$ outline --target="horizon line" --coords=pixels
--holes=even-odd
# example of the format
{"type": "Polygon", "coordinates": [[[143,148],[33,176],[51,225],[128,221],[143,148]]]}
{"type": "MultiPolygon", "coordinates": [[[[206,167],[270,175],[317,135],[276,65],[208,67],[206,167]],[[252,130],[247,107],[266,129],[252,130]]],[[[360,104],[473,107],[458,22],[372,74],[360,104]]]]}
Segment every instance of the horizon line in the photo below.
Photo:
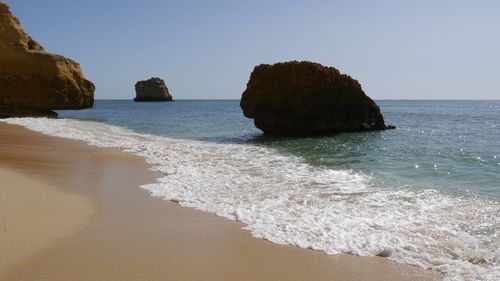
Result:
{"type": "MultiPolygon", "coordinates": [[[[496,99],[374,99],[372,100],[379,101],[500,101],[500,98],[496,99]]],[[[183,99],[175,99],[172,101],[188,101],[193,100],[218,101],[237,101],[241,99],[218,98],[185,98],[183,99]]],[[[128,100],[133,101],[133,98],[129,99],[123,98],[96,98],[93,100],[128,100]]]]}

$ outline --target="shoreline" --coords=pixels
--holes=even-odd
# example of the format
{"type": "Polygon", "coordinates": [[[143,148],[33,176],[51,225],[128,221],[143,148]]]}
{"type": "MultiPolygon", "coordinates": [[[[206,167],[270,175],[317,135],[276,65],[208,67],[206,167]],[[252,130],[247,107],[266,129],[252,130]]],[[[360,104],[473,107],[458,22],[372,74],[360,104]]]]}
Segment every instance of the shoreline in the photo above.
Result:
{"type": "MultiPolygon", "coordinates": [[[[439,273],[393,262],[385,258],[355,256],[346,254],[330,256],[322,252],[274,244],[265,240],[252,237],[249,232],[241,229],[245,225],[208,213],[183,207],[175,203],[151,196],[139,186],[153,181],[162,174],[148,170],[151,166],[140,157],[116,150],[93,147],[78,141],[43,135],[19,126],[0,123],[0,172],[6,167],[23,178],[40,184],[44,191],[52,187],[65,194],[87,200],[87,206],[90,214],[74,221],[80,222],[75,229],[41,246],[12,264],[3,272],[0,264],[0,276],[6,280],[245,280],[442,280],[439,273]]],[[[25,205],[24,197],[29,196],[29,190],[20,190],[14,197],[25,205]]],[[[6,237],[6,245],[20,243],[20,237],[6,237]]],[[[23,223],[38,219],[39,213],[33,212],[23,223]]],[[[45,218],[50,221],[60,219],[58,214],[45,218]]],[[[52,195],[44,193],[44,201],[52,195]]],[[[53,199],[54,204],[62,202],[53,199]]]]}

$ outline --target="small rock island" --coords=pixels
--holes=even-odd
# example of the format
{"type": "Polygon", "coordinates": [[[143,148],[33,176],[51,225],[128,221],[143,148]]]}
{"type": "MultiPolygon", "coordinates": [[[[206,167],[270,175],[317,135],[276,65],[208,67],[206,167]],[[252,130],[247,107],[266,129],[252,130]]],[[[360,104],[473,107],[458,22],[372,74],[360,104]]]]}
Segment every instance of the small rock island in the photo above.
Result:
{"type": "Polygon", "coordinates": [[[349,76],[341,73],[334,67],[326,67],[320,64],[306,61],[291,61],[271,65],[263,64],[256,66],[251,74],[247,87],[242,96],[240,103],[244,116],[254,119],[254,125],[266,134],[277,135],[323,135],[344,132],[350,132],[391,129],[395,127],[385,125],[384,119],[377,104],[365,94],[358,82],[349,76]]]}
{"type": "Polygon", "coordinates": [[[21,28],[19,20],[11,12],[6,4],[0,1],[0,118],[36,116],[57,117],[56,113],[50,110],[65,109],[78,109],[91,108],[93,104],[95,87],[89,80],[85,79],[79,64],[72,60],[59,55],[47,53],[41,45],[33,39],[21,28]]]}
{"type": "Polygon", "coordinates": [[[139,81],[135,84],[136,98],[135,96],[134,101],[138,102],[145,101],[171,101],[173,100],[165,83],[162,79],[155,77],[147,80],[139,81]]]}

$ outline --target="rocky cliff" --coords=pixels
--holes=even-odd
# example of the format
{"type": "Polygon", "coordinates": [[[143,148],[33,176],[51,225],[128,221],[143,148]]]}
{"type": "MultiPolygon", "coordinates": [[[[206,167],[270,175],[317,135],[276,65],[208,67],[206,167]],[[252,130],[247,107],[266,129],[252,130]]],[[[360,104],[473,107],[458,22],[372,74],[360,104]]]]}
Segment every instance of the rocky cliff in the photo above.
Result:
{"type": "Polygon", "coordinates": [[[241,99],[240,105],[245,116],[254,119],[255,126],[262,130],[267,134],[290,135],[316,135],[360,131],[388,129],[377,104],[364,93],[359,83],[348,75],[342,74],[335,68],[323,66],[317,63],[292,61],[272,65],[264,64],[255,67],[241,99]]]}
{"type": "Polygon", "coordinates": [[[0,1],[0,117],[25,116],[56,116],[49,110],[66,109],[78,109],[89,108],[93,106],[93,99],[94,85],[89,81],[85,79],[79,64],[72,60],[59,55],[47,53],[41,45],[34,40],[21,28],[19,20],[11,13],[8,6],[0,1]]]}
{"type": "Polygon", "coordinates": [[[155,77],[147,80],[139,81],[135,84],[136,98],[134,98],[134,101],[172,101],[172,96],[171,96],[167,87],[165,83],[162,79],[155,77]]]}

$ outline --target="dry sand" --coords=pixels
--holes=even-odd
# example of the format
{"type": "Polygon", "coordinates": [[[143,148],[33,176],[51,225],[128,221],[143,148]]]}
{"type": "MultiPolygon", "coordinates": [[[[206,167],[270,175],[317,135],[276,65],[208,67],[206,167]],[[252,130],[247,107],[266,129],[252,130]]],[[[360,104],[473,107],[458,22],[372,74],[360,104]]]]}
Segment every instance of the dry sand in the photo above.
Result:
{"type": "Polygon", "coordinates": [[[4,272],[10,267],[49,245],[53,244],[59,238],[75,233],[84,226],[93,213],[93,207],[89,199],[80,195],[66,192],[53,186],[38,182],[5,168],[0,167],[0,246],[0,273],[4,272]]]}
{"type": "Polygon", "coordinates": [[[328,256],[322,252],[273,244],[265,240],[253,238],[247,231],[241,229],[242,224],[199,211],[181,207],[175,203],[152,197],[137,186],[153,181],[159,174],[148,170],[149,166],[141,158],[113,150],[90,147],[80,142],[41,135],[17,126],[0,124],[0,280],[36,280],[40,281],[75,280],[146,280],[357,280],[439,280],[443,277],[438,273],[396,263],[384,258],[373,258],[344,255],[328,256]]]}

